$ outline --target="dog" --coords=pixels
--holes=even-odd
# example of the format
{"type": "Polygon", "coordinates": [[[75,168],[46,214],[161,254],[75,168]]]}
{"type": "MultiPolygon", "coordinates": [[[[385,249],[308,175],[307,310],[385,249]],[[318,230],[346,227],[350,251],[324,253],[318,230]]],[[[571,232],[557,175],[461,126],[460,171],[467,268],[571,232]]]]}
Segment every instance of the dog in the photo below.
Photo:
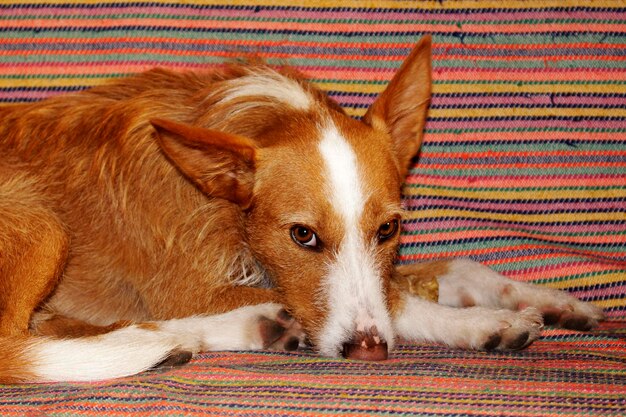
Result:
{"type": "Polygon", "coordinates": [[[397,340],[440,343],[464,349],[521,349],[536,340],[545,321],[571,329],[588,330],[603,319],[602,309],[559,291],[515,282],[468,258],[394,266],[402,218],[401,184],[421,144],[431,93],[431,38],[423,37],[360,121],[347,116],[340,106],[293,69],[276,70],[261,62],[236,63],[214,73],[179,73],[158,68],[87,90],[34,103],[0,106],[0,352],[0,383],[101,380],[135,374],[151,368],[186,363],[196,352],[209,350],[294,349],[306,341],[321,355],[361,360],[385,360],[397,340]],[[434,302],[416,294],[415,286],[433,287],[434,302]]]}

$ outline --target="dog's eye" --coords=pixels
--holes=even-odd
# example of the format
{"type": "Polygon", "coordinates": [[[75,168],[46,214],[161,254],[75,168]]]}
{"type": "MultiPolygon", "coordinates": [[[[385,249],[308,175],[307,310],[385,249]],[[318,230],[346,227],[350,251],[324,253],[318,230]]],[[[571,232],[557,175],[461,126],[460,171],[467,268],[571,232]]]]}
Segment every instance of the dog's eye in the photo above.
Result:
{"type": "Polygon", "coordinates": [[[291,228],[291,236],[294,241],[298,244],[304,247],[312,249],[318,249],[319,245],[318,239],[316,234],[309,228],[305,226],[301,225],[296,225],[291,228]]]}
{"type": "Polygon", "coordinates": [[[385,223],[380,226],[378,230],[378,237],[380,243],[390,238],[395,235],[398,229],[398,220],[395,219],[385,223]]]}

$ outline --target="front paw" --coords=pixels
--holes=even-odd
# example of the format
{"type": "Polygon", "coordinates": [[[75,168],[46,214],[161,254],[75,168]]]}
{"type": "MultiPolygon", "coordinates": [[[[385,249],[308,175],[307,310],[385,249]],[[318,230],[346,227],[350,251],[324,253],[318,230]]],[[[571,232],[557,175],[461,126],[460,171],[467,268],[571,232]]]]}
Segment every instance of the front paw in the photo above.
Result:
{"type": "Polygon", "coordinates": [[[500,319],[501,327],[495,332],[490,335],[487,341],[483,346],[483,350],[517,350],[522,349],[528,346],[538,338],[543,327],[543,321],[539,312],[533,308],[527,308],[527,309],[500,319]]]}
{"type": "Polygon", "coordinates": [[[520,290],[505,287],[503,296],[515,298],[511,301],[514,307],[521,310],[530,306],[537,308],[542,314],[546,325],[553,325],[572,330],[587,331],[597,326],[599,321],[603,321],[605,317],[602,309],[591,303],[581,301],[565,292],[546,288],[524,288],[520,290]]]}
{"type": "Polygon", "coordinates": [[[281,308],[274,313],[260,316],[257,321],[258,331],[262,341],[262,345],[263,349],[293,351],[297,349],[305,337],[303,329],[299,322],[289,315],[287,311],[281,308]]]}
{"type": "Polygon", "coordinates": [[[553,325],[567,329],[583,331],[588,331],[598,326],[598,322],[604,320],[605,317],[602,309],[590,303],[576,301],[557,306],[550,306],[542,307],[541,311],[543,315],[545,324],[549,325],[553,325]]]}
{"type": "Polygon", "coordinates": [[[508,310],[491,310],[478,307],[466,309],[467,313],[471,311],[474,317],[467,321],[467,325],[463,333],[457,336],[456,340],[449,344],[453,346],[478,350],[518,350],[527,347],[539,337],[543,324],[542,316],[537,309],[528,308],[520,312],[516,312],[508,310]]]}

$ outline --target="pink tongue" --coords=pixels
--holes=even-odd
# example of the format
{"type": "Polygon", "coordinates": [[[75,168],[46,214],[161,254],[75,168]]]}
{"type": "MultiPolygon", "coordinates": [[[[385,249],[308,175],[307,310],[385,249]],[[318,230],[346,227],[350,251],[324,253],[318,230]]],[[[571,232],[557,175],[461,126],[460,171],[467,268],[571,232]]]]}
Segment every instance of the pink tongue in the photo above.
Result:
{"type": "Polygon", "coordinates": [[[363,343],[345,343],[343,346],[343,350],[342,354],[344,358],[348,359],[368,361],[380,361],[388,359],[388,348],[387,343],[381,341],[381,343],[363,346],[363,343]]]}

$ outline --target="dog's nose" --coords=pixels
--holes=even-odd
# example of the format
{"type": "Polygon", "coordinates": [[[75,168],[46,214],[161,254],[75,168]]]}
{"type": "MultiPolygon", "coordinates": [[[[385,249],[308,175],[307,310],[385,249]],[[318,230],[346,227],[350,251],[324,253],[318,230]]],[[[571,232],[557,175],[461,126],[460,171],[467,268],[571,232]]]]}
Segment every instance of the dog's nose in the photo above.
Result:
{"type": "Polygon", "coordinates": [[[344,358],[367,361],[380,361],[388,359],[388,347],[386,342],[379,337],[377,329],[373,326],[369,331],[357,331],[354,338],[349,342],[344,344],[342,354],[344,358]]]}

